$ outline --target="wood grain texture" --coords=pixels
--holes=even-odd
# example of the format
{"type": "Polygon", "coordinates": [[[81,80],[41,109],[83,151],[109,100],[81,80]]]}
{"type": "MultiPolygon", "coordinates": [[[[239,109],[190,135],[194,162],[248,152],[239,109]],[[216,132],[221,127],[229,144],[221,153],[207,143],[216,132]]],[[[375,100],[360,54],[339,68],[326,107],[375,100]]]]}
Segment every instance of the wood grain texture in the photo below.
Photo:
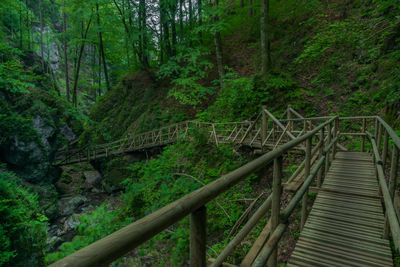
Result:
{"type": "Polygon", "coordinates": [[[389,241],[382,238],[384,219],[383,211],[379,196],[378,182],[374,172],[372,156],[366,153],[358,152],[337,152],[336,156],[313,205],[312,209],[287,266],[305,266],[309,267],[318,266],[393,266],[392,257],[389,241]]]}

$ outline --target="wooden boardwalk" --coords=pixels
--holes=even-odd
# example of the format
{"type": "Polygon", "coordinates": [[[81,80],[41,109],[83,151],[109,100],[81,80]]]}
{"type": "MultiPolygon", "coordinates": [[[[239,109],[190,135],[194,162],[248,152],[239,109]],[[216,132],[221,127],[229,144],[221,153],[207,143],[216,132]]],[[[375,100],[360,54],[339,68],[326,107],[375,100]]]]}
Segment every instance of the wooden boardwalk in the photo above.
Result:
{"type": "Polygon", "coordinates": [[[361,152],[338,152],[316,198],[306,223],[287,266],[375,266],[379,267],[386,266],[393,266],[391,249],[388,240],[382,238],[384,223],[384,217],[372,155],[361,152]]]}

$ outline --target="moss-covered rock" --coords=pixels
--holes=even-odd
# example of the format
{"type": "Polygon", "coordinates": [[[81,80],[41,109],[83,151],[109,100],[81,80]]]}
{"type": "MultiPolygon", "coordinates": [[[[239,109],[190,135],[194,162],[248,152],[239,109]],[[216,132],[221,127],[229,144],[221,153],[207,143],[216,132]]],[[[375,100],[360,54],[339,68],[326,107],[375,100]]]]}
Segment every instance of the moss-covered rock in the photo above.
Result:
{"type": "Polygon", "coordinates": [[[21,95],[15,95],[8,92],[3,92],[4,98],[0,98],[0,131],[2,134],[0,141],[0,161],[8,163],[10,168],[14,170],[18,175],[25,180],[36,184],[53,182],[60,174],[58,170],[51,165],[56,151],[62,146],[69,142],[72,136],[82,131],[83,127],[83,119],[73,107],[53,91],[45,91],[41,89],[32,89],[21,95]]]}

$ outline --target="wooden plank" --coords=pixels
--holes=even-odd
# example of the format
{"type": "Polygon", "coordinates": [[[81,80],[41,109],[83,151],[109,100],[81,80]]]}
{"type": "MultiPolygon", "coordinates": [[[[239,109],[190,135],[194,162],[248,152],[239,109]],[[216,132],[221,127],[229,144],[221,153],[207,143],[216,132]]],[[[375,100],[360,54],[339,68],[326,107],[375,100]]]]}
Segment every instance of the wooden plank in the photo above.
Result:
{"type": "Polygon", "coordinates": [[[270,235],[271,229],[271,220],[268,220],[268,222],[261,233],[260,234],[257,239],[253,244],[253,245],[242,261],[240,265],[240,267],[244,267],[251,266],[251,265],[255,259],[270,235]]]}
{"type": "Polygon", "coordinates": [[[302,233],[299,238],[298,244],[304,239],[313,240],[328,244],[332,246],[337,246],[349,249],[356,249],[366,251],[369,253],[375,252],[373,253],[381,256],[387,258],[385,257],[391,258],[392,256],[391,251],[385,246],[380,245],[371,243],[367,241],[358,240],[354,240],[350,237],[345,238],[334,235],[329,235],[321,233],[315,232],[307,232],[307,234],[302,233]]]}
{"type": "Polygon", "coordinates": [[[339,244],[335,243],[337,241],[331,240],[327,240],[321,237],[319,239],[318,237],[306,236],[304,235],[299,237],[299,243],[304,241],[305,242],[319,245],[323,247],[331,248],[335,248],[337,250],[341,250],[350,252],[356,254],[368,256],[368,255],[372,257],[384,261],[388,261],[386,260],[392,261],[392,255],[386,249],[382,250],[378,250],[374,247],[367,243],[364,244],[348,242],[344,242],[339,244]]]}
{"type": "Polygon", "coordinates": [[[329,251],[321,252],[320,250],[306,249],[303,247],[299,246],[297,250],[302,254],[299,254],[307,257],[310,258],[316,258],[320,261],[324,261],[336,264],[342,264],[342,266],[352,266],[357,267],[362,266],[366,266],[383,267],[383,265],[380,265],[373,262],[370,261],[372,260],[367,259],[367,261],[363,260],[359,260],[362,262],[357,262],[354,260],[358,258],[354,258],[352,259],[342,253],[338,253],[338,251],[336,251],[335,255],[330,254],[326,253],[329,251]],[[340,257],[336,256],[340,254],[340,257]]]}

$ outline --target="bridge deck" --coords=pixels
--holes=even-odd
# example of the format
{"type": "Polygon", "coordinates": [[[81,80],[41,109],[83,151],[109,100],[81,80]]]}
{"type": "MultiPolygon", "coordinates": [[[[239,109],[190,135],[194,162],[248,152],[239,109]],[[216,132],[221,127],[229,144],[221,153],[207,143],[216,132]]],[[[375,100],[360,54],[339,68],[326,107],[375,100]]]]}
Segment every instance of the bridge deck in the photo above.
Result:
{"type": "Polygon", "coordinates": [[[287,266],[380,266],[393,266],[391,249],[388,240],[382,238],[384,217],[378,189],[379,188],[373,165],[372,158],[369,154],[360,152],[338,152],[334,161],[317,196],[306,223],[287,266]]]}

